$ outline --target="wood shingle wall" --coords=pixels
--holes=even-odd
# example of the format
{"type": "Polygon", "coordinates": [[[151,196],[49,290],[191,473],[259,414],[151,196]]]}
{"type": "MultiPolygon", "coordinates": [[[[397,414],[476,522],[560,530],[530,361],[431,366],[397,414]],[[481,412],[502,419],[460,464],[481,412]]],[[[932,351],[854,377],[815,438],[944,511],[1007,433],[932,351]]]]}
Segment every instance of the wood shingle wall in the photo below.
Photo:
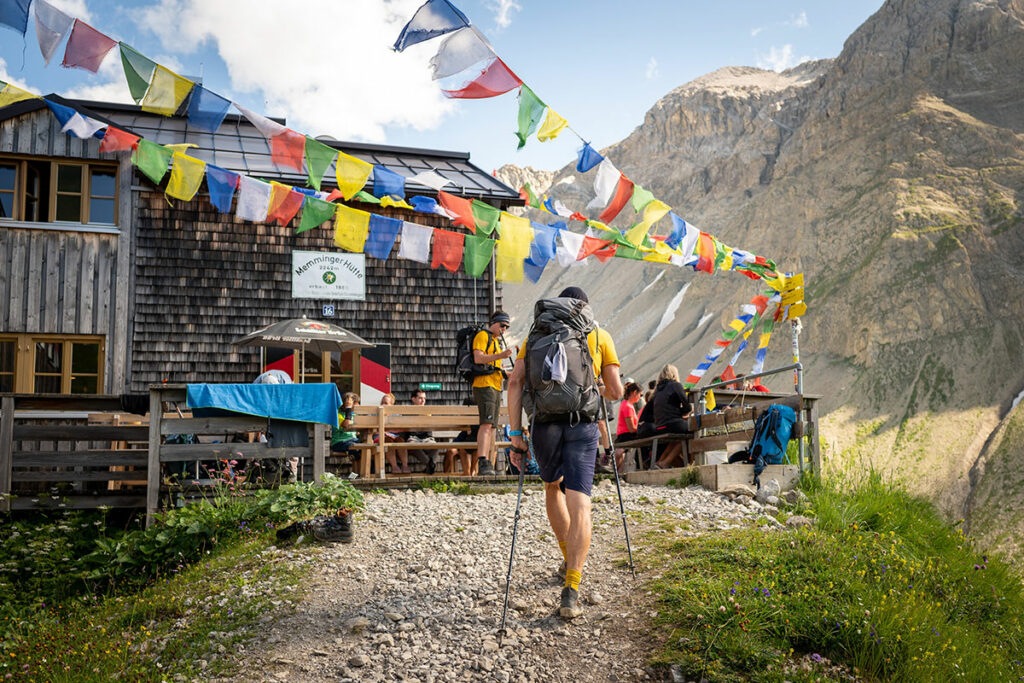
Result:
{"type": "MultiPolygon", "coordinates": [[[[135,222],[135,310],[130,390],[140,392],[155,382],[250,382],[259,372],[259,350],[254,347],[234,347],[230,341],[275,321],[304,316],[320,320],[322,304],[336,304],[336,318],[326,320],[347,328],[371,342],[392,344],[392,387],[401,404],[420,382],[441,382],[444,390],[428,394],[432,403],[460,403],[469,393],[453,371],[455,330],[469,322],[486,320],[491,308],[490,267],[480,279],[397,258],[398,243],[387,262],[366,257],[366,302],[291,299],[292,250],[337,252],[329,225],[296,236],[294,231],[297,220],[287,227],[249,223],[218,212],[203,196],[171,206],[159,190],[137,190],[135,222]]],[[[373,207],[375,213],[454,230],[447,220],[425,214],[373,207]]]]}

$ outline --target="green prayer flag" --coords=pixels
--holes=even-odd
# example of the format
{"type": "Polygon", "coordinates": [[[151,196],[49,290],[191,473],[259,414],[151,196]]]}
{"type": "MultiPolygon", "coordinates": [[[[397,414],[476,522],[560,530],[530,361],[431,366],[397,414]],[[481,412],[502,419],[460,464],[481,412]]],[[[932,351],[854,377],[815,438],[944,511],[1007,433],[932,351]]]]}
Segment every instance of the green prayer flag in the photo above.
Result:
{"type": "Polygon", "coordinates": [[[307,165],[309,185],[320,191],[322,180],[328,168],[338,154],[337,150],[306,135],[305,148],[305,153],[307,165]]]}
{"type": "Polygon", "coordinates": [[[529,183],[524,183],[523,188],[527,195],[527,202],[528,206],[538,209],[541,208],[540,203],[536,195],[532,189],[529,183]]]}
{"type": "Polygon", "coordinates": [[[317,227],[334,217],[337,205],[312,197],[307,196],[304,201],[299,225],[296,231],[296,235],[317,227]]]}
{"type": "Polygon", "coordinates": [[[624,245],[617,242],[618,246],[615,253],[615,257],[636,260],[642,260],[644,255],[638,248],[626,242],[624,245]]]}
{"type": "Polygon", "coordinates": [[[354,195],[353,199],[359,201],[378,205],[382,202],[377,198],[370,194],[366,192],[361,190],[354,195]]]}
{"type": "Polygon", "coordinates": [[[725,245],[713,237],[712,238],[716,253],[714,264],[716,270],[718,269],[726,257],[725,245]]]}
{"type": "Polygon", "coordinates": [[[157,64],[141,54],[126,44],[120,43],[120,50],[122,65],[131,95],[136,104],[140,103],[147,91],[157,64]]]}
{"type": "Polygon", "coordinates": [[[145,175],[158,185],[167,173],[173,154],[172,150],[161,145],[153,143],[141,138],[132,154],[132,163],[145,175]]]}
{"type": "Polygon", "coordinates": [[[472,210],[476,225],[477,232],[481,232],[485,235],[491,235],[498,225],[500,218],[500,210],[481,201],[474,199],[472,202],[472,210]]]}
{"type": "Polygon", "coordinates": [[[519,141],[518,150],[525,146],[527,138],[536,131],[545,110],[546,106],[533,92],[529,87],[524,84],[520,88],[519,96],[518,129],[516,135],[519,141]]]}
{"type": "Polygon", "coordinates": [[[640,213],[654,198],[654,194],[640,186],[635,184],[634,187],[631,202],[635,213],[640,213]]]}
{"type": "Polygon", "coordinates": [[[464,241],[464,249],[463,256],[465,272],[472,277],[480,277],[490,262],[496,240],[479,235],[466,235],[464,241]]]}

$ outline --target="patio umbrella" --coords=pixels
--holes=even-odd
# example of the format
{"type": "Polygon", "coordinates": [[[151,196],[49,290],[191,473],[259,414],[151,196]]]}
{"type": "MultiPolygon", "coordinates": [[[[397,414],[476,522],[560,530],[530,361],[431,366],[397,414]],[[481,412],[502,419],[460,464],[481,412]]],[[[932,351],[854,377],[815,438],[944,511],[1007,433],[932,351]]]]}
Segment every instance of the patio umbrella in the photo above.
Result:
{"type": "Polygon", "coordinates": [[[302,351],[301,359],[300,382],[304,377],[304,351],[311,350],[320,352],[331,351],[343,352],[354,349],[375,346],[350,331],[335,325],[304,318],[276,322],[233,341],[234,345],[279,347],[296,349],[302,351]]]}

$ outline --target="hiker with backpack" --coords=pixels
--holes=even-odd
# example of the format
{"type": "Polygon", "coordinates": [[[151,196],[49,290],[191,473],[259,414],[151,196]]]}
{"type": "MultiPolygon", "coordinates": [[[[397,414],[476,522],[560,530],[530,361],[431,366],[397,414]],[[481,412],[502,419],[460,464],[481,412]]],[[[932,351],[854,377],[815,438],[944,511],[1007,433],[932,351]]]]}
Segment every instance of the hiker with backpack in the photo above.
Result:
{"type": "Polygon", "coordinates": [[[523,432],[523,407],[530,418],[530,438],[545,490],[546,512],[564,558],[558,573],[564,577],[559,614],[568,619],[579,616],[578,590],[591,538],[591,490],[595,469],[602,399],[619,400],[623,392],[614,344],[608,333],[596,326],[587,296],[579,287],[568,287],[557,298],[538,301],[535,306],[533,326],[521,347],[509,382],[510,435],[513,446],[510,460],[517,469],[528,451],[523,432]]]}
{"type": "MultiPolygon", "coordinates": [[[[505,374],[502,369],[501,362],[512,355],[512,349],[504,348],[503,333],[510,328],[510,316],[502,310],[495,310],[491,315],[487,326],[480,329],[473,335],[470,349],[471,367],[463,368],[468,365],[465,352],[458,360],[460,372],[472,378],[472,396],[479,412],[479,426],[477,435],[478,457],[477,473],[481,476],[494,476],[496,472],[491,457],[495,439],[495,426],[500,415],[501,396],[505,374]]],[[[464,329],[459,331],[459,348],[463,348],[467,336],[464,329]]]]}

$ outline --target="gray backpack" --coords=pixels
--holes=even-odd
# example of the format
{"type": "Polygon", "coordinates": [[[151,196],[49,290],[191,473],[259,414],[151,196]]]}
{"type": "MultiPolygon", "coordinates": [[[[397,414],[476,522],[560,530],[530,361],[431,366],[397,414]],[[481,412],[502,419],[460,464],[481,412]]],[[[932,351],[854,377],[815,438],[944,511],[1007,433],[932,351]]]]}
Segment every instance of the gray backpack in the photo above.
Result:
{"type": "Polygon", "coordinates": [[[593,370],[593,361],[587,341],[587,334],[597,327],[589,304],[574,298],[541,299],[535,305],[533,325],[530,330],[524,355],[525,369],[524,407],[533,420],[541,422],[567,422],[571,424],[596,421],[600,404],[600,396],[593,370]]]}

